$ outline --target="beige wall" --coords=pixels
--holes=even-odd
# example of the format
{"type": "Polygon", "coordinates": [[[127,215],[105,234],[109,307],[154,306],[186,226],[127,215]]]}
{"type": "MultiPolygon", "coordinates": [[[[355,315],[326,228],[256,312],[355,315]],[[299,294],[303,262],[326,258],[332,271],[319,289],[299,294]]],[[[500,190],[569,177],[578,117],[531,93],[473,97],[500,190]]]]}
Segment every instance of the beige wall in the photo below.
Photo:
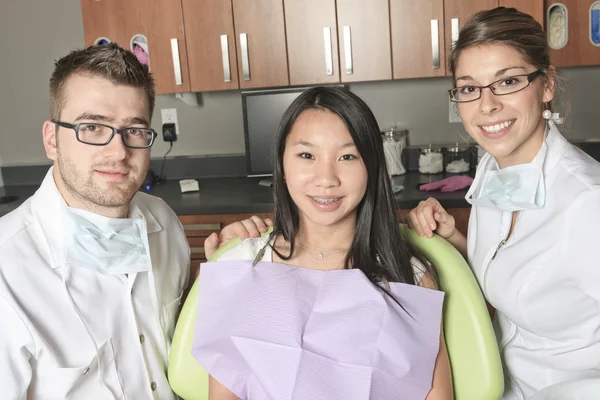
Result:
{"type": "MultiPolygon", "coordinates": [[[[0,122],[0,158],[5,165],[15,165],[48,163],[41,142],[41,125],[48,115],[48,80],[53,67],[53,61],[73,49],[84,45],[80,4],[79,0],[3,0],[0,4],[0,122]]],[[[460,141],[466,136],[460,124],[448,124],[448,107],[446,91],[450,85],[449,79],[422,79],[415,80],[353,84],[351,88],[371,106],[382,128],[386,129],[391,125],[401,125],[410,129],[410,143],[415,145],[430,143],[450,143],[460,141]]],[[[191,107],[169,95],[158,96],[153,127],[160,132],[160,108],[177,108],[181,134],[170,156],[236,154],[244,153],[243,124],[240,91],[229,92],[205,93],[200,95],[201,106],[191,107]]],[[[572,106],[571,125],[564,130],[569,138],[600,138],[600,67],[568,69],[563,73],[572,82],[572,106]]],[[[153,157],[162,157],[168,146],[160,140],[153,148],[153,157]]]]}

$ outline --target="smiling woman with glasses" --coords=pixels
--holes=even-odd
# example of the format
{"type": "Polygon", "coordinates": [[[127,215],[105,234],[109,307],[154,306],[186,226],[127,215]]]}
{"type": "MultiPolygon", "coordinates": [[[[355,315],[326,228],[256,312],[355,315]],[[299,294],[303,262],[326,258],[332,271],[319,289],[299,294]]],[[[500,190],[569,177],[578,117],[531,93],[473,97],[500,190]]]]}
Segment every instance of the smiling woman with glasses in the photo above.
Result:
{"type": "Polygon", "coordinates": [[[117,134],[121,135],[124,145],[129,148],[136,149],[148,148],[152,146],[157,135],[153,129],[133,127],[127,127],[120,130],[107,125],[95,123],[80,123],[75,125],[68,123],[55,120],[52,120],[53,123],[62,127],[74,130],[78,141],[87,144],[97,146],[106,146],[113,138],[117,134]]]}
{"type": "Polygon", "coordinates": [[[453,78],[450,100],[456,103],[465,130],[487,153],[480,161],[473,184],[465,197],[472,204],[467,238],[456,230],[454,218],[432,197],[409,212],[408,223],[421,235],[431,236],[434,232],[448,240],[467,258],[489,303],[496,309],[495,324],[506,380],[503,400],[542,399],[544,393],[558,393],[567,385],[572,398],[598,398],[598,393],[586,390],[585,380],[600,380],[600,256],[598,249],[598,224],[600,220],[600,164],[568,142],[556,127],[563,119],[550,110],[561,82],[554,66],[550,64],[546,34],[533,17],[511,8],[501,7],[476,14],[463,27],[450,55],[449,65],[453,78]]]}

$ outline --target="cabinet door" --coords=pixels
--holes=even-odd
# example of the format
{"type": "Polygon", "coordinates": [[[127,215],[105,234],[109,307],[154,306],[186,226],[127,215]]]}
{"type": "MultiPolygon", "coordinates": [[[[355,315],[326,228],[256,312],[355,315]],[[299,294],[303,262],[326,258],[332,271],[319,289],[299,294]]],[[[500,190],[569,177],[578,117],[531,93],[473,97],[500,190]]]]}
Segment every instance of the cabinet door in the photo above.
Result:
{"type": "Polygon", "coordinates": [[[335,0],[284,0],[290,84],[294,85],[334,83],[340,81],[335,0]]]}
{"type": "Polygon", "coordinates": [[[391,44],[390,33],[389,4],[388,0],[337,0],[338,32],[340,47],[340,63],[341,81],[346,82],[381,80],[387,80],[392,79],[391,44]]]}
{"type": "MultiPolygon", "coordinates": [[[[594,0],[565,0],[557,1],[545,0],[546,11],[557,3],[562,3],[567,9],[567,16],[568,30],[567,41],[563,48],[550,49],[550,59],[553,64],[560,67],[569,66],[583,66],[600,65],[600,43],[595,46],[590,38],[591,24],[590,9],[594,3],[598,3],[594,0]]],[[[554,19],[552,9],[550,9],[550,17],[546,12],[546,28],[548,32],[549,45],[555,42],[550,36],[560,33],[560,29],[554,28],[554,19]]],[[[596,26],[600,26],[600,10],[596,12],[595,22],[596,26]]],[[[600,3],[593,8],[600,9],[600,3]]]]}
{"type": "Polygon", "coordinates": [[[390,0],[390,14],[392,38],[393,74],[393,79],[444,76],[446,71],[444,37],[443,0],[422,0],[418,2],[411,0],[390,0]]]}
{"type": "Polygon", "coordinates": [[[189,92],[190,87],[187,54],[182,11],[181,0],[147,0],[143,2],[134,0],[128,0],[132,5],[131,15],[144,14],[146,25],[145,34],[148,40],[150,67],[155,79],[157,94],[189,92]]]}
{"type": "Polygon", "coordinates": [[[288,86],[289,84],[284,22],[283,0],[233,0],[233,7],[238,57],[238,65],[240,88],[252,88],[282,86],[288,86]]]}
{"type": "MultiPolygon", "coordinates": [[[[477,1],[467,0],[444,0],[445,22],[445,44],[449,55],[454,42],[458,39],[458,35],[460,30],[471,16],[482,10],[491,9],[498,7],[498,0],[481,0],[477,1]]],[[[447,75],[450,75],[450,71],[447,71],[447,75]]]]}
{"type": "Polygon", "coordinates": [[[499,5],[506,7],[511,7],[515,8],[520,11],[531,15],[544,27],[544,0],[500,0],[499,5]]]}
{"type": "Polygon", "coordinates": [[[198,92],[234,89],[239,88],[232,6],[231,1],[215,0],[182,0],[183,10],[185,18],[185,27],[189,66],[191,91],[198,92]]]}
{"type": "Polygon", "coordinates": [[[86,46],[94,45],[101,38],[108,39],[108,41],[117,43],[124,48],[129,48],[126,32],[127,24],[125,18],[126,17],[125,10],[126,6],[125,3],[119,0],[81,0],[82,13],[85,41],[86,46]]]}

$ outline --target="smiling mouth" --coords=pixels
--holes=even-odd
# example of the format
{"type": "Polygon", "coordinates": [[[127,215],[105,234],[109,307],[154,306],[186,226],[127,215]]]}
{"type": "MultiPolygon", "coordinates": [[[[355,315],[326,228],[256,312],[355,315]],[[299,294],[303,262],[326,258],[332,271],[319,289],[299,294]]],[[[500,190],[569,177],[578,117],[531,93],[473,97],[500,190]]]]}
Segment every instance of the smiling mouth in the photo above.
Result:
{"type": "Polygon", "coordinates": [[[516,120],[517,119],[513,119],[513,120],[506,121],[498,124],[490,125],[479,125],[485,132],[490,133],[497,133],[513,125],[516,120]]]}
{"type": "Polygon", "coordinates": [[[313,200],[318,203],[323,204],[330,204],[335,202],[341,199],[341,197],[331,198],[325,198],[310,196],[312,200],[313,200]]]}

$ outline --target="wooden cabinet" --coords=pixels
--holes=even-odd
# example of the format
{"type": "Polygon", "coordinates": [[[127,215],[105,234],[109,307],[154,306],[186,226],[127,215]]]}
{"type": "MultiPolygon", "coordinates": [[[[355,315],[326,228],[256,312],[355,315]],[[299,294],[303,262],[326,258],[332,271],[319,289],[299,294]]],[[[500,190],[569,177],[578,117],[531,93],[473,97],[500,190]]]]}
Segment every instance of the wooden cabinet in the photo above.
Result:
{"type": "Polygon", "coordinates": [[[389,7],[388,0],[337,0],[338,33],[340,48],[340,69],[342,82],[350,82],[380,80],[387,80],[392,79],[392,72],[389,7]]]}
{"type": "MultiPolygon", "coordinates": [[[[551,63],[559,67],[572,66],[583,66],[600,65],[600,43],[595,46],[590,38],[591,25],[590,16],[590,9],[595,0],[565,0],[557,1],[545,0],[545,10],[550,9],[550,16],[546,23],[546,30],[548,31],[549,43],[554,47],[560,47],[553,44],[559,42],[550,37],[561,31],[554,28],[552,7],[557,4],[561,4],[565,6],[567,10],[567,18],[568,28],[566,38],[566,44],[560,48],[550,49],[550,55],[551,63]]],[[[546,16],[548,19],[548,14],[546,11],[546,16]]],[[[600,20],[595,23],[600,24],[600,20]]],[[[600,4],[596,7],[600,8],[600,4]]],[[[600,19],[600,16],[595,17],[600,19]]]]}
{"type": "MultiPolygon", "coordinates": [[[[190,283],[195,281],[198,274],[200,264],[207,261],[204,246],[204,242],[208,236],[214,232],[218,234],[224,227],[232,223],[245,220],[254,215],[262,219],[269,218],[274,219],[273,213],[246,213],[242,214],[197,215],[180,215],[179,219],[184,229],[191,250],[190,283]]],[[[454,217],[457,229],[466,236],[470,212],[471,208],[447,208],[448,213],[454,217]]],[[[397,213],[397,217],[400,221],[404,221],[410,209],[400,209],[397,213]]]]}
{"type": "MultiPolygon", "coordinates": [[[[445,27],[445,41],[446,49],[449,55],[454,42],[458,39],[458,35],[460,30],[471,16],[482,10],[490,9],[498,7],[498,0],[481,0],[477,1],[467,0],[444,0],[444,9],[445,19],[444,23],[445,27]]],[[[447,71],[447,75],[450,75],[450,71],[447,71]]]]}
{"type": "Polygon", "coordinates": [[[118,0],[105,0],[101,1],[93,0],[81,0],[82,16],[83,21],[85,42],[86,46],[93,45],[103,38],[111,42],[117,43],[123,47],[129,48],[128,42],[127,31],[128,26],[125,20],[126,16],[126,3],[118,0]]]}
{"type": "Polygon", "coordinates": [[[339,82],[340,78],[335,0],[284,0],[290,85],[322,84],[339,82]]]}
{"type": "Polygon", "coordinates": [[[183,12],[186,17],[185,23],[191,91],[197,92],[238,89],[239,85],[236,52],[236,47],[232,5],[230,1],[216,0],[182,0],[183,12]]]}
{"type": "Polygon", "coordinates": [[[81,0],[82,12],[86,45],[96,44],[100,38],[107,38],[110,42],[115,42],[125,49],[133,50],[133,38],[143,37],[143,41],[147,46],[150,69],[154,76],[157,94],[184,92],[190,92],[187,56],[181,4],[180,0],[150,0],[143,2],[136,0],[81,0]]]}
{"type": "Polygon", "coordinates": [[[444,11],[443,0],[424,0],[417,2],[410,0],[390,0],[390,14],[392,38],[393,74],[394,79],[444,76],[446,72],[446,59],[444,31],[444,11]]]}
{"type": "Polygon", "coordinates": [[[511,7],[515,8],[520,11],[532,15],[544,28],[544,0],[499,0],[499,5],[506,7],[511,7]]]}
{"type": "Polygon", "coordinates": [[[283,6],[283,0],[233,0],[234,23],[236,35],[238,68],[240,89],[284,86],[289,85],[283,6]]]}
{"type": "Polygon", "coordinates": [[[132,0],[128,0],[137,11],[138,15],[143,14],[142,18],[145,18],[145,35],[148,40],[150,67],[155,80],[157,94],[189,92],[190,88],[186,42],[181,1],[177,0],[145,0],[144,2],[132,0]]]}

